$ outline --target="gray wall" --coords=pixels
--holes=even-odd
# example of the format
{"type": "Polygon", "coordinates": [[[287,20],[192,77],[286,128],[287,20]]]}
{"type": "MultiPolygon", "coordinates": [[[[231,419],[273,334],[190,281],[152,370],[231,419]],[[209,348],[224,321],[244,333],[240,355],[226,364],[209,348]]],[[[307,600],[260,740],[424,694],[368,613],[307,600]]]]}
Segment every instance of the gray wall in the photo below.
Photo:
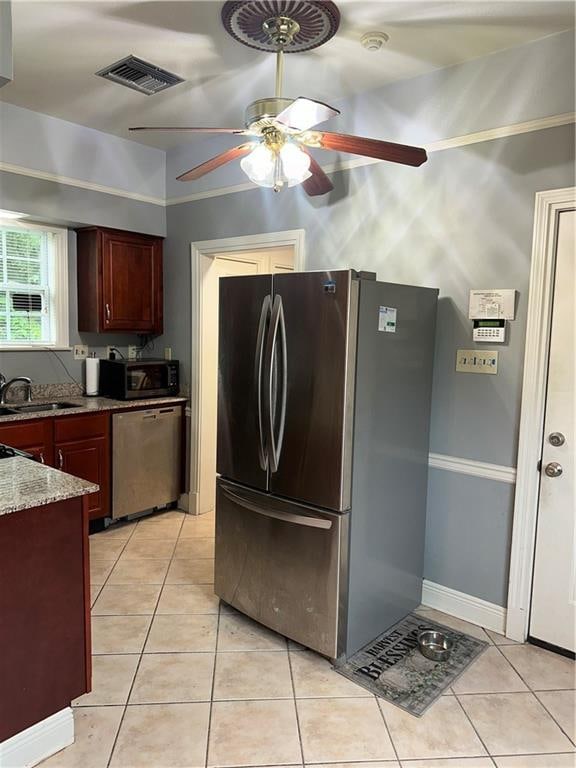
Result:
{"type": "MultiPolygon", "coordinates": [[[[166,229],[165,209],[162,204],[165,188],[165,152],[5,103],[0,103],[0,160],[13,166],[120,190],[128,196],[105,193],[96,189],[86,189],[49,179],[37,178],[21,173],[0,171],[0,208],[27,214],[30,220],[69,227],[69,286],[70,344],[83,343],[102,356],[106,345],[122,347],[139,342],[137,336],[122,334],[79,334],[77,330],[76,266],[76,236],[72,228],[87,225],[98,225],[164,236],[166,229]],[[159,199],[157,203],[140,201],[130,197],[133,193],[159,199]]],[[[28,375],[37,383],[65,382],[71,379],[83,381],[83,361],[74,361],[72,351],[7,352],[0,349],[0,372],[7,376],[28,375]]]]}
{"type": "Polygon", "coordinates": [[[13,77],[13,49],[11,8],[11,4],[10,0],[0,0],[0,87],[10,82],[13,77]]]}
{"type": "MultiPolygon", "coordinates": [[[[335,191],[325,198],[308,199],[300,188],[273,195],[267,190],[256,190],[167,207],[166,257],[166,333],[158,346],[171,345],[188,376],[190,356],[190,242],[197,240],[298,228],[306,229],[306,268],[353,267],[376,271],[380,279],[440,288],[440,297],[435,362],[431,447],[433,452],[511,466],[515,464],[535,192],[574,184],[574,126],[565,126],[434,153],[420,170],[383,163],[334,174],[335,191]],[[467,312],[469,288],[514,287],[520,294],[517,318],[510,326],[509,342],[501,347],[497,377],[454,373],[456,348],[473,346],[467,312]]],[[[505,604],[512,505],[510,487],[441,471],[442,482],[435,481],[436,471],[431,476],[426,567],[427,578],[501,605],[505,604]]]]}
{"type": "MultiPolygon", "coordinates": [[[[337,102],[341,115],[322,126],[326,130],[346,132],[410,144],[427,144],[434,141],[574,110],[574,33],[567,31],[527,44],[399,82],[337,102]]],[[[167,179],[166,183],[167,197],[172,198],[229,185],[247,183],[238,163],[231,163],[193,183],[183,183],[175,180],[179,174],[217,153],[237,143],[236,137],[197,137],[168,152],[166,162],[167,179]]],[[[315,92],[313,71],[304,89],[307,96],[324,100],[322,95],[315,92]]],[[[323,151],[315,154],[322,164],[337,161],[337,153],[323,151]]],[[[242,125],[242,116],[239,112],[237,124],[242,125]]]]}
{"type": "MultiPolygon", "coordinates": [[[[19,375],[29,376],[36,383],[57,383],[74,381],[82,385],[84,381],[84,363],[73,359],[73,351],[22,351],[8,352],[0,349],[0,371],[8,378],[19,375]]],[[[138,337],[134,335],[113,333],[105,334],[80,334],[77,329],[76,261],[76,233],[70,230],[68,238],[69,274],[69,308],[70,346],[77,344],[86,344],[100,357],[105,356],[105,346],[118,346],[125,355],[128,344],[138,344],[138,337]]]]}

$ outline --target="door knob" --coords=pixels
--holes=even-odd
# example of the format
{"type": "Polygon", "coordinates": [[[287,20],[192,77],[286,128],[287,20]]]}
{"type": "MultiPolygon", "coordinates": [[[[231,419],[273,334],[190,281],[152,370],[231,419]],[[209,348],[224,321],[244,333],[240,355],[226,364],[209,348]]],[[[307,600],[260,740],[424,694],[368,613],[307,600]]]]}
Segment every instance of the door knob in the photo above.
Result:
{"type": "Polygon", "coordinates": [[[565,442],[565,437],[562,433],[558,432],[554,432],[549,435],[548,439],[550,444],[555,447],[561,447],[565,442]]]}
{"type": "Polygon", "coordinates": [[[563,472],[563,468],[559,463],[555,462],[549,462],[545,467],[545,473],[548,477],[552,478],[559,477],[563,472]]]}

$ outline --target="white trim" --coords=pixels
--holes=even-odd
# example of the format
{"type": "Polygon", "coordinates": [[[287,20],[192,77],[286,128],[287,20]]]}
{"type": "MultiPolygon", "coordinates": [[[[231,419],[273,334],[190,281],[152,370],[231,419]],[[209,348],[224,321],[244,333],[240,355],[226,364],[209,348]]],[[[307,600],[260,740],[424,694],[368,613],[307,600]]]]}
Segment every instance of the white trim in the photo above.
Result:
{"type": "Polygon", "coordinates": [[[514,484],[516,480],[516,469],[511,467],[451,456],[434,453],[429,453],[429,466],[435,468],[510,484],[514,484]]]}
{"type": "Polygon", "coordinates": [[[540,477],[537,466],[540,459],[543,433],[550,331],[555,262],[557,218],[561,211],[576,206],[576,188],[565,188],[536,193],[530,281],[519,438],[517,480],[513,525],[508,600],[507,636],[521,642],[526,639],[528,631],[540,477]]]}
{"type": "Polygon", "coordinates": [[[188,511],[192,514],[197,514],[197,508],[200,448],[199,444],[202,394],[200,369],[202,330],[202,294],[201,265],[202,257],[221,252],[240,252],[259,248],[289,246],[294,247],[294,270],[303,272],[305,261],[305,229],[284,231],[200,241],[191,244],[191,305],[192,309],[191,326],[190,408],[190,471],[188,499],[188,511]]]}
{"type": "Polygon", "coordinates": [[[0,744],[0,768],[28,768],[35,765],[68,746],[74,742],[74,721],[72,707],[67,707],[6,740],[0,744]]]}
{"type": "MultiPolygon", "coordinates": [[[[15,164],[0,161],[0,171],[16,174],[74,187],[161,206],[171,206],[254,189],[258,187],[249,182],[191,193],[186,195],[168,199],[99,184],[84,180],[30,168],[15,164]]],[[[425,145],[427,152],[431,153],[521,134],[569,124],[576,122],[576,113],[570,112],[540,118],[440,140],[425,145]]],[[[354,157],[322,166],[324,171],[328,173],[374,164],[382,161],[371,158],[354,157]]]]}
{"type": "Polygon", "coordinates": [[[32,169],[27,167],[0,161],[0,172],[6,172],[52,182],[59,184],[83,189],[110,195],[118,196],[137,201],[163,206],[165,205],[165,199],[160,197],[151,196],[125,190],[95,183],[80,179],[64,176],[49,172],[32,169]]]}
{"type": "Polygon", "coordinates": [[[0,352],[23,351],[69,350],[69,290],[68,279],[69,273],[68,250],[68,230],[61,227],[30,222],[26,219],[0,219],[0,225],[14,229],[33,230],[48,232],[54,235],[54,270],[50,278],[49,292],[52,303],[50,311],[55,324],[55,330],[52,343],[43,342],[26,344],[19,343],[14,345],[0,342],[0,352]]]}
{"type": "Polygon", "coordinates": [[[425,579],[423,583],[422,594],[422,605],[435,609],[503,635],[506,621],[506,609],[497,605],[471,595],[432,582],[425,579]]]}
{"type": "MultiPolygon", "coordinates": [[[[484,130],[432,142],[424,146],[428,154],[436,152],[447,150],[498,139],[570,124],[576,122],[576,113],[570,112],[484,130]]],[[[244,191],[254,190],[258,187],[249,181],[244,183],[222,187],[167,199],[166,206],[177,205],[244,191]]],[[[383,162],[375,158],[357,157],[342,159],[336,162],[322,165],[324,172],[329,174],[336,172],[383,162]]]]}

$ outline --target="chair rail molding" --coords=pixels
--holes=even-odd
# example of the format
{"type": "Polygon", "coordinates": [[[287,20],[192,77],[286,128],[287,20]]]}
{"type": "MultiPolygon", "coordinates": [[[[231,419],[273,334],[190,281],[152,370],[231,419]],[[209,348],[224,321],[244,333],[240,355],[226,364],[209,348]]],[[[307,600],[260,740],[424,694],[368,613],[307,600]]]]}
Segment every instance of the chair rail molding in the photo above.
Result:
{"type": "Polygon", "coordinates": [[[201,241],[191,243],[191,355],[190,384],[190,474],[188,495],[180,498],[180,504],[186,507],[191,514],[198,514],[197,507],[199,476],[200,442],[202,411],[201,407],[202,397],[202,382],[201,369],[203,329],[202,324],[202,283],[201,266],[203,257],[225,252],[241,254],[242,252],[262,248],[289,246],[294,247],[294,271],[305,271],[305,229],[297,229],[201,241]]]}
{"type": "Polygon", "coordinates": [[[481,478],[510,484],[514,484],[516,480],[516,468],[464,458],[434,453],[429,453],[429,467],[453,472],[481,478]]]}
{"type": "Polygon", "coordinates": [[[520,423],[516,490],[513,522],[506,633],[512,639],[523,642],[528,635],[540,478],[538,463],[540,459],[543,434],[555,264],[557,221],[560,211],[576,208],[576,187],[570,187],[536,193],[525,352],[520,423]]]}

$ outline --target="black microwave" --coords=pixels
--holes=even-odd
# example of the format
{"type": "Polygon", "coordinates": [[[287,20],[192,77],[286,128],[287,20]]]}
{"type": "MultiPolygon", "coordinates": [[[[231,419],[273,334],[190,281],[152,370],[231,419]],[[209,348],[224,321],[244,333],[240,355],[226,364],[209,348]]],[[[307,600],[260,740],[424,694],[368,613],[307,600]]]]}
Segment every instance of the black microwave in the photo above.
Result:
{"type": "Polygon", "coordinates": [[[177,360],[150,359],[130,359],[100,360],[99,369],[99,394],[116,399],[125,400],[179,395],[179,364],[177,360]]]}

